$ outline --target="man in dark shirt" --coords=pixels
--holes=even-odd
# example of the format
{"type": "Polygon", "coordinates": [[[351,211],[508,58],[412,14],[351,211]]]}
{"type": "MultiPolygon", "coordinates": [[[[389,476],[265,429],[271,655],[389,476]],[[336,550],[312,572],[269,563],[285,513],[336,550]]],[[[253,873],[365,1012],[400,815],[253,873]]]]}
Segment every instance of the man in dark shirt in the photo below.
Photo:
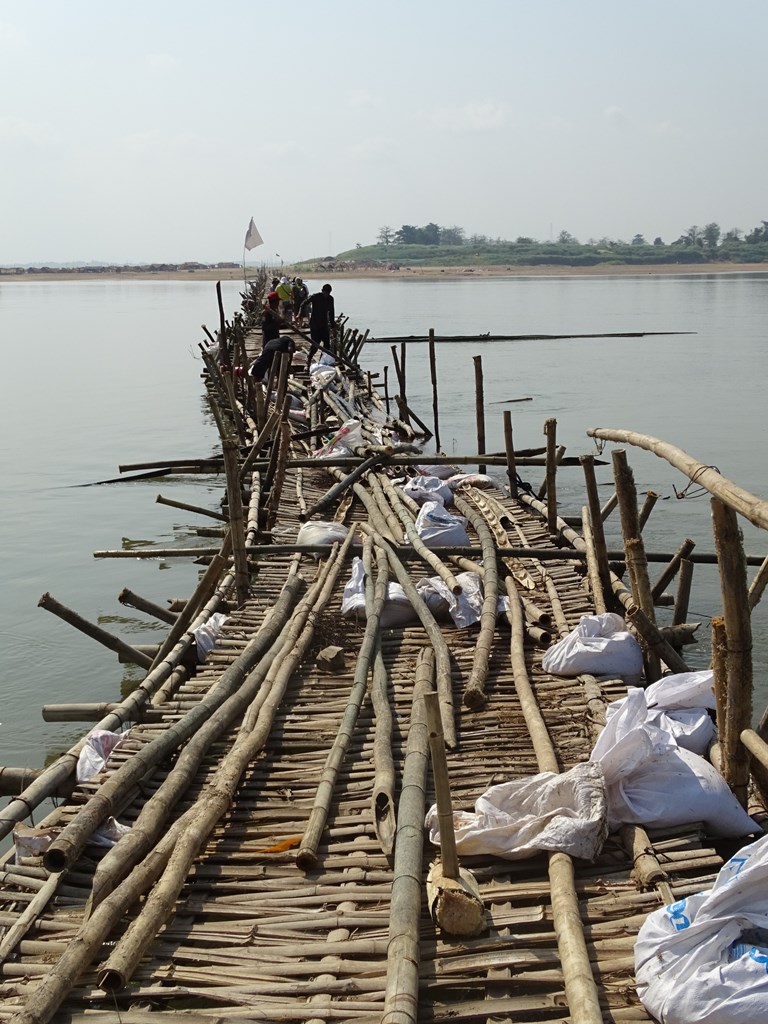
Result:
{"type": "Polygon", "coordinates": [[[300,315],[304,314],[305,307],[310,306],[309,327],[311,342],[307,364],[312,365],[314,355],[318,348],[328,348],[330,344],[331,329],[335,319],[335,309],[334,300],[331,294],[333,287],[329,284],[325,284],[320,291],[310,296],[304,302],[301,307],[300,315]]]}
{"type": "Polygon", "coordinates": [[[270,292],[263,310],[262,320],[263,342],[262,352],[249,369],[249,374],[258,381],[262,381],[269,372],[276,354],[284,352],[294,352],[295,344],[291,336],[280,336],[280,327],[282,320],[278,313],[279,296],[274,292],[270,292]]]}

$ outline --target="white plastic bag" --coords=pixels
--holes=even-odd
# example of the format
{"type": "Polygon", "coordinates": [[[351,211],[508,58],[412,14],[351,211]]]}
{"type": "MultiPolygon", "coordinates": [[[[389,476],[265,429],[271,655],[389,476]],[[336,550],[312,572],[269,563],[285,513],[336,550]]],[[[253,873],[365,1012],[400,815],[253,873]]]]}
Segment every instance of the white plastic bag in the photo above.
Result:
{"type": "Polygon", "coordinates": [[[424,502],[415,523],[417,533],[427,547],[432,548],[443,546],[469,546],[469,540],[466,528],[466,519],[460,516],[456,516],[446,511],[441,503],[433,501],[424,502]]]}
{"type": "Polygon", "coordinates": [[[542,667],[544,671],[563,676],[575,676],[586,673],[598,676],[623,677],[629,682],[639,681],[643,668],[643,660],[641,648],[635,639],[626,629],[624,621],[618,614],[608,612],[597,615],[583,615],[578,626],[567,636],[549,648],[542,659],[542,667]]]}
{"type": "Polygon", "coordinates": [[[601,763],[605,774],[609,821],[612,829],[624,823],[642,824],[647,827],[665,827],[703,821],[712,834],[724,836],[744,836],[755,832],[754,822],[741,807],[722,777],[711,764],[696,754],[679,747],[672,733],[649,720],[644,690],[632,687],[599,736],[592,751],[591,759],[601,763]]]}
{"type": "Polygon", "coordinates": [[[305,523],[301,526],[295,542],[300,545],[323,545],[343,542],[348,532],[348,527],[342,523],[331,521],[314,520],[305,523]]]}
{"type": "Polygon", "coordinates": [[[712,889],[681,900],[653,912],[641,927],[635,946],[637,992],[646,1009],[663,1024],[755,1024],[765,1020],[768,1013],[768,836],[763,836],[730,859],[720,871],[712,889]]]}
{"type": "Polygon", "coordinates": [[[321,459],[333,456],[337,454],[351,453],[357,447],[361,446],[364,442],[361,429],[361,421],[357,419],[350,419],[342,425],[325,445],[314,452],[314,457],[321,459]]]}
{"type": "MultiPolygon", "coordinates": [[[[475,803],[475,813],[455,812],[453,816],[457,851],[465,855],[493,855],[512,860],[533,856],[543,850],[558,850],[590,861],[597,856],[608,833],[603,775],[598,763],[578,764],[563,774],[548,772],[494,786],[485,792],[475,803]]],[[[436,805],[427,814],[426,823],[432,844],[439,845],[439,824],[436,805]]]]}

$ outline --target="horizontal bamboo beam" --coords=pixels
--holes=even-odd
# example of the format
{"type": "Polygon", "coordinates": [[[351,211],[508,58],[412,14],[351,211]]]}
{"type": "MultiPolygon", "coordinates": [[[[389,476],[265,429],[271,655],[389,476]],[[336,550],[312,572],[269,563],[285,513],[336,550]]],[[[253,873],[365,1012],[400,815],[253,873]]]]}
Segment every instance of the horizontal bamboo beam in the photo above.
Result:
{"type": "Polygon", "coordinates": [[[670,443],[652,436],[624,429],[602,428],[591,428],[586,431],[589,436],[603,440],[632,445],[650,452],[663,459],[686,475],[696,485],[704,488],[726,505],[760,528],[768,529],[768,501],[758,498],[720,474],[715,468],[699,462],[686,452],[670,443]]]}

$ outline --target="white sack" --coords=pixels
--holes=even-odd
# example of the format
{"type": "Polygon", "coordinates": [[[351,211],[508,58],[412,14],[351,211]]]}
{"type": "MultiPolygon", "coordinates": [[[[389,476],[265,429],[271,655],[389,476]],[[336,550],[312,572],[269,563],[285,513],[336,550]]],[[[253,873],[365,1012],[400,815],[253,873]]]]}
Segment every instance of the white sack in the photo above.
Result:
{"type": "Polygon", "coordinates": [[[650,914],[640,930],[635,947],[635,963],[638,994],[647,1010],[663,1024],[757,1024],[768,1016],[768,836],[763,836],[730,859],[720,871],[712,889],[675,902],[650,914]]]}
{"type": "MultiPolygon", "coordinates": [[[[548,772],[494,786],[485,792],[475,803],[475,813],[453,812],[457,851],[464,855],[493,855],[512,860],[527,858],[545,850],[558,850],[575,857],[591,860],[597,856],[608,833],[603,775],[602,769],[595,763],[578,764],[563,774],[548,772]]],[[[439,824],[435,805],[428,812],[426,821],[432,844],[439,845],[439,824]]]]}
{"type": "Polygon", "coordinates": [[[714,688],[714,675],[712,669],[666,676],[647,687],[645,691],[648,708],[657,707],[665,709],[702,708],[717,709],[714,688]]]}
{"type": "Polygon", "coordinates": [[[755,824],[741,807],[722,777],[705,758],[679,747],[672,733],[649,720],[644,690],[630,687],[627,698],[617,703],[619,707],[608,720],[593,749],[590,759],[601,762],[605,774],[609,821],[613,830],[625,822],[658,828],[703,821],[712,835],[743,836],[754,832],[755,824]]]}
{"type": "Polygon", "coordinates": [[[341,449],[351,453],[355,447],[361,446],[364,442],[361,429],[361,421],[357,419],[350,419],[344,423],[324,446],[318,449],[313,453],[315,457],[320,459],[330,457],[340,453],[341,449]]]}
{"type": "Polygon", "coordinates": [[[331,544],[344,541],[348,532],[348,527],[342,523],[331,521],[313,520],[302,525],[296,538],[296,543],[302,545],[320,545],[331,544]]]}
{"type": "Polygon", "coordinates": [[[453,504],[453,495],[451,489],[445,482],[436,476],[421,475],[409,479],[402,484],[401,488],[408,497],[422,505],[427,501],[437,501],[442,504],[453,504]]]}
{"type": "Polygon", "coordinates": [[[419,465],[416,468],[420,474],[434,476],[446,481],[457,473],[457,468],[453,466],[443,465],[419,465]]]}
{"type": "MultiPolygon", "coordinates": [[[[456,596],[439,576],[421,580],[417,584],[417,590],[432,611],[433,594],[438,596],[458,628],[466,628],[480,621],[483,603],[483,590],[479,573],[466,572],[456,575],[457,582],[462,586],[462,592],[456,596]]],[[[439,604],[434,607],[439,609],[439,604]]]]}
{"type": "Polygon", "coordinates": [[[117,733],[107,730],[94,729],[87,736],[83,747],[79,755],[76,770],[76,778],[78,783],[86,781],[99,773],[105,766],[111,752],[124,738],[125,733],[117,733]]]}
{"type": "Polygon", "coordinates": [[[205,663],[208,655],[215,645],[222,628],[229,616],[216,612],[211,615],[207,621],[193,631],[197,650],[198,662],[205,663]]]}
{"type": "Polygon", "coordinates": [[[453,515],[445,510],[440,502],[428,501],[422,506],[415,523],[417,533],[427,547],[432,548],[443,546],[469,546],[469,540],[466,528],[467,520],[463,517],[453,515]]]}
{"type": "Polygon", "coordinates": [[[641,648],[633,636],[627,632],[624,620],[618,614],[608,612],[597,615],[584,615],[573,632],[546,650],[542,662],[544,671],[563,676],[575,676],[585,673],[597,676],[623,677],[629,681],[638,681],[643,671],[643,660],[641,648]]]}
{"type": "MultiPolygon", "coordinates": [[[[385,602],[380,617],[381,628],[392,628],[415,622],[418,618],[401,585],[396,582],[387,582],[385,602]]],[[[365,570],[361,558],[355,557],[352,564],[350,579],[345,586],[342,599],[341,614],[344,617],[355,615],[366,616],[365,595],[365,570]]]]}
{"type": "Polygon", "coordinates": [[[486,474],[475,473],[469,474],[457,473],[450,477],[447,482],[452,491],[464,486],[472,486],[481,489],[488,489],[496,486],[493,478],[486,474]]]}

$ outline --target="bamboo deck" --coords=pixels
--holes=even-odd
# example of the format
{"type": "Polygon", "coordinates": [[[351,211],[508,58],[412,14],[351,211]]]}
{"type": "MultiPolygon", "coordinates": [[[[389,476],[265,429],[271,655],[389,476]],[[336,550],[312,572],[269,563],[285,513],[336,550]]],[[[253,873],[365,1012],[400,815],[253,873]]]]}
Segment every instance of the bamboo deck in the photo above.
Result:
{"type": "MultiPolygon", "coordinates": [[[[86,942],[86,917],[96,868],[106,851],[89,844],[62,873],[48,873],[41,857],[6,857],[0,872],[0,1019],[26,1024],[47,1019],[98,1024],[150,1023],[160,1014],[192,1024],[235,1020],[309,1022],[340,1021],[564,1022],[591,1019],[569,1002],[555,927],[547,859],[461,858],[479,883],[489,928],[475,939],[448,939],[432,923],[423,894],[417,925],[418,967],[417,1005],[386,1010],[386,994],[401,967],[390,946],[396,861],[384,852],[373,814],[375,714],[367,692],[335,781],[313,868],[301,870],[296,857],[327,773],[328,757],[349,705],[365,623],[340,617],[341,592],[350,572],[348,557],[323,607],[309,615],[310,640],[226,809],[203,837],[177,898],[173,895],[131,978],[115,991],[99,988],[103,966],[140,908],[135,898],[73,974],[69,958],[86,942]],[[344,648],[347,667],[332,674],[319,672],[315,656],[330,643],[344,648]],[[51,995],[42,1009],[39,994],[47,985],[51,995]]],[[[637,850],[628,831],[610,837],[596,863],[574,863],[579,917],[604,1022],[650,1021],[633,988],[633,942],[646,913],[665,902],[708,887],[723,861],[699,827],[689,826],[639,838],[660,867],[661,885],[643,885],[634,871],[637,850]]],[[[449,653],[456,745],[447,755],[455,809],[469,809],[489,785],[540,771],[520,702],[510,654],[511,629],[500,620],[492,640],[484,707],[473,711],[462,702],[475,654],[477,629],[441,628],[449,653]]],[[[207,663],[177,686],[165,685],[140,714],[100,777],[81,785],[51,814],[42,827],[62,829],[83,813],[121,770],[210,695],[246,649],[279,598],[295,559],[260,548],[252,558],[248,597],[233,610],[207,663]]],[[[622,681],[566,680],[541,670],[541,649],[526,639],[525,666],[561,771],[587,760],[600,724],[600,707],[625,693],[622,681]]],[[[392,749],[397,795],[401,792],[418,659],[432,644],[423,626],[382,630],[380,639],[393,715],[392,749]]],[[[582,571],[573,560],[501,559],[563,634],[594,608],[582,571]]],[[[502,491],[467,488],[463,498],[493,526],[496,547],[551,548],[547,522],[531,508],[502,491]]],[[[283,545],[298,531],[303,510],[318,502],[333,480],[319,463],[314,469],[283,468],[275,534],[283,545]]],[[[213,742],[162,830],[211,798],[211,783],[241,732],[242,716],[213,742]]],[[[120,791],[113,808],[121,823],[132,826],[178,762],[182,746],[120,791]]],[[[359,524],[369,517],[358,493],[347,490],[323,516],[359,524]]],[[[303,555],[298,572],[310,587],[328,560],[303,555]]],[[[250,717],[257,733],[270,701],[269,685],[263,683],[250,717]]],[[[191,820],[174,838],[174,856],[196,842],[191,820]]],[[[432,574],[415,555],[402,558],[413,579],[432,574]]],[[[418,872],[421,888],[434,853],[425,838],[418,872]]],[[[428,773],[426,801],[434,800],[433,781],[428,773]]],[[[303,455],[309,448],[297,442],[291,451],[303,455]]]]}

